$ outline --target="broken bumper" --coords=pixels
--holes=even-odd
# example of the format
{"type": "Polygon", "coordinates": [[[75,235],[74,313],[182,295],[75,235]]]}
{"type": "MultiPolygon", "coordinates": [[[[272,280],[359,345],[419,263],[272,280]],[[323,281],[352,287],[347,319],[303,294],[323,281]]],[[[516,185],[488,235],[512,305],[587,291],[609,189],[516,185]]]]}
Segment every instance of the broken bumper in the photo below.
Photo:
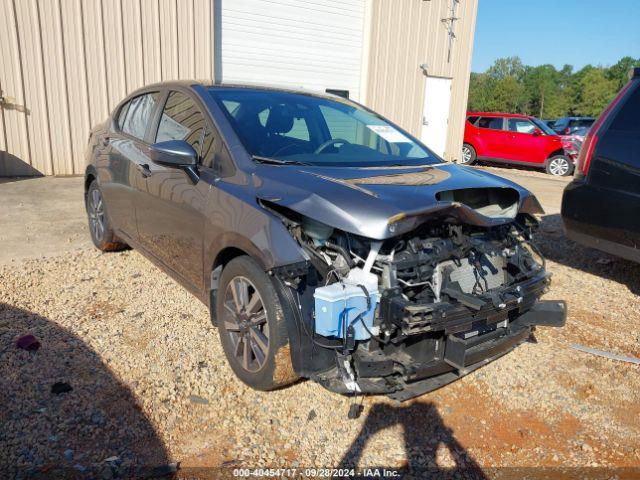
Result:
{"type": "MultiPolygon", "coordinates": [[[[441,387],[487,364],[505,354],[528,339],[533,328],[538,325],[561,327],[566,323],[566,304],[562,301],[537,301],[525,312],[510,321],[500,320],[495,326],[485,325],[484,333],[477,334],[471,329],[472,337],[466,332],[447,333],[446,328],[429,338],[434,346],[433,360],[422,364],[413,362],[402,352],[388,354],[380,352],[368,352],[358,351],[354,356],[354,364],[359,389],[362,393],[377,394],[386,394],[395,400],[404,401],[441,387]]],[[[346,388],[337,371],[332,370],[315,379],[327,388],[338,393],[352,393],[346,388]]]]}

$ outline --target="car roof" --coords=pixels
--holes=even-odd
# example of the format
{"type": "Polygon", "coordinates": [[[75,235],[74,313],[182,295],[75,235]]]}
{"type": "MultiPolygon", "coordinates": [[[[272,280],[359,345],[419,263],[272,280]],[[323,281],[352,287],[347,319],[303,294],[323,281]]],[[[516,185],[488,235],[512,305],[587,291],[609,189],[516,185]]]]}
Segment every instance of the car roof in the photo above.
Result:
{"type": "MultiPolygon", "coordinates": [[[[170,81],[159,82],[142,87],[138,91],[144,91],[156,88],[165,88],[178,87],[189,88],[197,86],[201,86],[207,88],[234,89],[248,89],[301,94],[336,100],[344,100],[354,101],[340,96],[324,92],[304,89],[305,88],[287,87],[278,85],[255,83],[230,83],[207,80],[174,80],[170,81]]],[[[128,96],[133,96],[138,92],[136,91],[128,96]]]]}
{"type": "Polygon", "coordinates": [[[475,116],[498,117],[521,118],[529,119],[533,117],[528,115],[511,113],[489,112],[467,112],[467,116],[475,116]]]}
{"type": "Polygon", "coordinates": [[[595,118],[594,117],[582,116],[569,116],[565,117],[562,117],[557,120],[566,120],[564,119],[573,120],[595,120],[595,118]]]}

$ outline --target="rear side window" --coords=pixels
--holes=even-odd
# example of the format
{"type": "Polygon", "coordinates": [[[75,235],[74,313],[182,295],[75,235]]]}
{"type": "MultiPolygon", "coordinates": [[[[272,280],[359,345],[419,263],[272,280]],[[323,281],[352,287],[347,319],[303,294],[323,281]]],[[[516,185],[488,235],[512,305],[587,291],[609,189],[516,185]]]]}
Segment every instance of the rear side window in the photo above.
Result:
{"type": "Polygon", "coordinates": [[[205,124],[204,118],[200,110],[190,97],[180,92],[174,91],[170,93],[164,108],[156,136],[156,142],[176,140],[184,140],[192,146],[200,157],[202,153],[202,147],[205,124]]]}
{"type": "Polygon", "coordinates": [[[155,92],[138,96],[134,98],[127,104],[122,109],[118,120],[121,131],[143,141],[148,124],[153,115],[159,99],[159,93],[155,92]]]}
{"type": "Polygon", "coordinates": [[[635,88],[631,95],[621,107],[608,130],[630,132],[637,135],[640,134],[640,86],[635,88]]]}
{"type": "Polygon", "coordinates": [[[503,117],[481,117],[478,121],[476,127],[497,130],[503,130],[503,117]]]}

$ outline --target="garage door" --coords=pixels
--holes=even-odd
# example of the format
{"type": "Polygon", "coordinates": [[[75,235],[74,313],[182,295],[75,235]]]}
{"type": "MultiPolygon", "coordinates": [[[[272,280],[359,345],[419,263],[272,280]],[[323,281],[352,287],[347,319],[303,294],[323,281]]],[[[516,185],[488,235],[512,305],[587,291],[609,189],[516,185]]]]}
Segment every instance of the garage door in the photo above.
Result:
{"type": "Polygon", "coordinates": [[[317,90],[333,89],[349,91],[350,98],[359,100],[361,73],[365,9],[364,0],[219,0],[216,51],[216,77],[226,82],[263,83],[317,90]]]}

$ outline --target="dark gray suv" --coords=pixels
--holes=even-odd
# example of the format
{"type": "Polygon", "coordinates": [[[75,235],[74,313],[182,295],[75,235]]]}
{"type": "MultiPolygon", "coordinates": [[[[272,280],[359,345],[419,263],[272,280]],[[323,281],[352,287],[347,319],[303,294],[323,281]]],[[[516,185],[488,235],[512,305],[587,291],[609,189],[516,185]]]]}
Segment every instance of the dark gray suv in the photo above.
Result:
{"type": "Polygon", "coordinates": [[[85,195],[93,243],[104,252],[132,245],[209,306],[229,363],[239,378],[252,387],[267,390],[288,384],[302,376],[314,379],[333,391],[348,393],[385,393],[402,400],[436,388],[491,361],[527,339],[536,324],[562,326],[566,315],[564,303],[538,300],[549,284],[549,275],[531,237],[542,209],[533,195],[518,185],[488,173],[444,162],[408,133],[368,109],[340,97],[276,89],[181,82],[153,85],[135,92],[118,105],[109,119],[92,131],[88,146],[85,195]]]}

